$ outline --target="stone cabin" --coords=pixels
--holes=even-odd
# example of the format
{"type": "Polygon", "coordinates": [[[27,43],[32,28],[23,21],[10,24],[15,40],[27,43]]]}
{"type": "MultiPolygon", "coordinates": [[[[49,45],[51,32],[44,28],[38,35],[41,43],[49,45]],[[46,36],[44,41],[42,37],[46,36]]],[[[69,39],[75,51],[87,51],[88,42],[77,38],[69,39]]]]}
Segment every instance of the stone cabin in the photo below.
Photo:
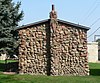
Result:
{"type": "Polygon", "coordinates": [[[77,76],[75,75],[82,76],[89,75],[89,69],[87,55],[87,32],[89,29],[89,27],[82,26],[78,24],[76,24],[58,19],[57,18],[57,14],[54,8],[54,5],[52,5],[52,10],[50,13],[50,19],[43,20],[41,21],[26,25],[22,26],[21,27],[17,29],[19,36],[19,42],[20,40],[19,47],[19,73],[21,74],[25,74],[42,75],[61,76],[66,76],[72,75],[77,76]]]}

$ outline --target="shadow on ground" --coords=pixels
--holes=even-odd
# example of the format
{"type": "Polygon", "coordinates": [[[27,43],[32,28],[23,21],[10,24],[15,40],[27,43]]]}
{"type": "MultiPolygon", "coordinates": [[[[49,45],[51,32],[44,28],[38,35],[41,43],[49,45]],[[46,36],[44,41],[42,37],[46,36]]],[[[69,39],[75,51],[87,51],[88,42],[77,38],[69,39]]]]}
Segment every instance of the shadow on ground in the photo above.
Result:
{"type": "Polygon", "coordinates": [[[100,69],[90,69],[90,75],[95,76],[100,76],[100,69]]]}
{"type": "Polygon", "coordinates": [[[10,63],[6,63],[8,64],[2,63],[0,63],[0,71],[3,72],[18,72],[18,62],[12,62],[10,63]]]}
{"type": "Polygon", "coordinates": [[[5,71],[5,64],[4,63],[0,63],[0,70],[1,72],[5,71]]]}

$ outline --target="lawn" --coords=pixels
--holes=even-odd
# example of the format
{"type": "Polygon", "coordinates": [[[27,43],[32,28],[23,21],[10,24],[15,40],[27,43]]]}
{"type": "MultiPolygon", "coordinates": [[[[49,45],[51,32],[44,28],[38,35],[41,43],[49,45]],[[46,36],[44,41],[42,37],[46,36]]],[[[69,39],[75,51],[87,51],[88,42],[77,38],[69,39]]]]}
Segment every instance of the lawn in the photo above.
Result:
{"type": "Polygon", "coordinates": [[[5,75],[1,73],[0,76],[0,83],[100,83],[100,63],[92,63],[88,64],[90,65],[90,74],[92,75],[88,76],[40,76],[26,75],[17,75],[19,74],[13,75],[5,75]]]}
{"type": "MultiPolygon", "coordinates": [[[[16,62],[18,60],[7,60],[7,63],[12,62],[16,62]]],[[[1,63],[5,64],[5,60],[0,60],[0,64],[1,63]]]]}

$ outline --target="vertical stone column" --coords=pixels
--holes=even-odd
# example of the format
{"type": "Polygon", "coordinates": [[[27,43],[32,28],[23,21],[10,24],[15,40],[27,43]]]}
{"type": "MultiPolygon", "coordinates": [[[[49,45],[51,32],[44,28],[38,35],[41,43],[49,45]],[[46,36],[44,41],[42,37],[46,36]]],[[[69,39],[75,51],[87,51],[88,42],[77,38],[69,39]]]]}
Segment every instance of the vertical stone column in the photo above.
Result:
{"type": "Polygon", "coordinates": [[[50,69],[51,75],[57,75],[58,73],[58,63],[59,59],[58,61],[58,55],[56,49],[54,49],[57,43],[56,42],[56,34],[57,34],[56,30],[58,25],[57,18],[57,14],[54,8],[54,5],[52,5],[52,11],[50,13],[50,29],[51,33],[50,42],[51,47],[50,52],[51,52],[50,56],[52,57],[50,57],[51,61],[50,59],[51,67],[50,69]]]}

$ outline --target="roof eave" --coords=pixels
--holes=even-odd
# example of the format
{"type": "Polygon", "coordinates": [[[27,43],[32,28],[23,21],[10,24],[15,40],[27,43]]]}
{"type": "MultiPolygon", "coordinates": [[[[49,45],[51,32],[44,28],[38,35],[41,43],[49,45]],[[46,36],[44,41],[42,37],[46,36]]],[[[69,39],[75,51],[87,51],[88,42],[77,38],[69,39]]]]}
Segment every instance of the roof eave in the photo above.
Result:
{"type": "Polygon", "coordinates": [[[16,28],[16,30],[25,29],[25,28],[37,25],[44,23],[49,21],[51,19],[48,19],[44,20],[32,23],[25,25],[19,26],[21,27],[16,28]]]}
{"type": "Polygon", "coordinates": [[[69,25],[77,27],[83,29],[89,30],[91,28],[89,27],[88,27],[77,24],[66,21],[58,19],[59,22],[69,25]]]}
{"type": "MultiPolygon", "coordinates": [[[[58,19],[57,18],[58,22],[59,22],[69,25],[79,28],[87,30],[89,30],[91,28],[77,24],[66,21],[58,19]]],[[[21,26],[17,28],[16,29],[16,30],[25,29],[25,28],[37,25],[50,21],[50,19],[45,19],[47,20],[44,20],[33,23],[21,26]]]]}

